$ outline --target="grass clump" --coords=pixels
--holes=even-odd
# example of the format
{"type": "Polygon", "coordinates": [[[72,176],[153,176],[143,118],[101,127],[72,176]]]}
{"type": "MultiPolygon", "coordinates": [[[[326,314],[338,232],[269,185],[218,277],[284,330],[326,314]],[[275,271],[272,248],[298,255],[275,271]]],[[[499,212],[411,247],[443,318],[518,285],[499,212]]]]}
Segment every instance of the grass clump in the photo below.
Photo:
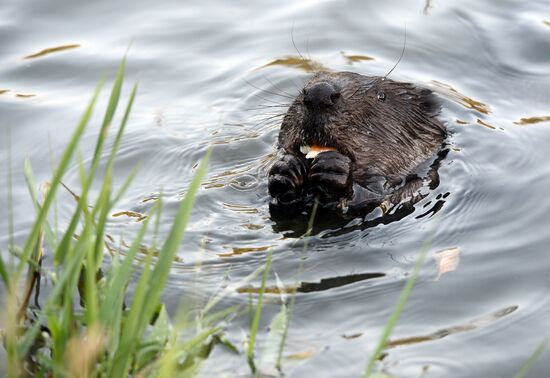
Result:
{"type": "Polygon", "coordinates": [[[7,354],[7,373],[9,377],[33,376],[44,377],[104,377],[189,375],[196,372],[215,344],[222,342],[223,317],[203,317],[188,328],[186,321],[173,325],[161,300],[163,290],[190,216],[196,194],[207,170],[208,154],[201,163],[184,199],[180,205],[171,230],[154,262],[150,252],[137,273],[136,256],[152,220],[158,222],[161,212],[161,200],[156,203],[124,255],[115,255],[108,264],[103,262],[106,245],[105,232],[109,214],[130,184],[135,173],[131,173],[117,192],[112,185],[114,161],[136,96],[137,86],[130,93],[103,175],[98,175],[100,158],[104,152],[108,132],[120,102],[125,66],[123,59],[117,73],[97,140],[91,164],[87,167],[75,158],[79,143],[90,122],[103,82],[95,91],[63,154],[51,180],[39,196],[30,162],[25,162],[25,174],[36,211],[35,220],[22,249],[10,244],[10,252],[16,259],[5,260],[0,253],[0,280],[6,289],[5,308],[1,338],[7,354]],[[74,211],[66,229],[59,236],[52,228],[49,222],[57,192],[68,167],[76,161],[80,171],[81,190],[74,211]],[[51,283],[46,294],[39,305],[38,292],[43,277],[51,283]],[[100,183],[100,192],[91,202],[90,189],[95,181],[100,183]],[[45,254],[52,258],[52,267],[42,268],[42,261],[45,254]],[[135,281],[135,289],[131,295],[127,293],[128,286],[135,281]]]}

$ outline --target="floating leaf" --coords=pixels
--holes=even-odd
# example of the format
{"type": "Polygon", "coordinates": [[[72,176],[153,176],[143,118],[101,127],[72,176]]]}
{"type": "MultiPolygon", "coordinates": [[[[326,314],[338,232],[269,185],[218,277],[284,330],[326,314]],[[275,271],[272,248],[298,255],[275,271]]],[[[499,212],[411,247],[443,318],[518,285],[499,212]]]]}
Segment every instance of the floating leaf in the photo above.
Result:
{"type": "Polygon", "coordinates": [[[240,248],[238,247],[234,247],[232,248],[232,252],[218,254],[219,257],[228,257],[237,256],[242,254],[260,252],[264,252],[268,250],[274,246],[270,245],[269,246],[255,247],[244,247],[240,248]]]}
{"type": "Polygon", "coordinates": [[[346,59],[347,63],[350,64],[366,61],[370,61],[375,60],[374,58],[366,55],[348,55],[343,52],[341,52],[342,56],[346,59]]]}
{"type": "Polygon", "coordinates": [[[361,333],[349,334],[342,334],[341,337],[347,340],[355,339],[361,337],[363,335],[362,331],[361,333]]]}
{"type": "Polygon", "coordinates": [[[16,93],[16,95],[15,96],[19,98],[31,98],[36,96],[36,94],[28,93],[16,93]]]}
{"type": "Polygon", "coordinates": [[[38,52],[24,57],[23,59],[31,59],[40,57],[53,53],[77,48],[81,46],[80,44],[68,44],[66,45],[58,46],[44,49],[38,52]]]}
{"type": "Polygon", "coordinates": [[[275,59],[268,63],[260,67],[260,69],[272,66],[282,66],[298,68],[307,72],[324,71],[328,71],[328,69],[321,64],[310,59],[299,56],[289,56],[284,58],[275,59]]]}
{"type": "Polygon", "coordinates": [[[286,359],[293,360],[302,360],[310,358],[315,355],[315,351],[310,349],[305,351],[291,354],[286,356],[286,359]]]}
{"type": "Polygon", "coordinates": [[[538,117],[522,118],[516,122],[514,122],[514,124],[519,125],[523,125],[534,124],[544,122],[549,122],[550,120],[550,116],[540,116],[542,117],[538,117]]]}
{"type": "Polygon", "coordinates": [[[141,213],[133,211],[120,211],[122,212],[118,212],[111,215],[114,217],[127,216],[127,217],[136,218],[136,222],[140,222],[147,218],[147,215],[145,215],[141,213]]]}
{"type": "Polygon", "coordinates": [[[487,123],[488,122],[483,121],[479,119],[477,119],[476,123],[486,127],[490,129],[496,129],[496,127],[487,123]]]}
{"type": "Polygon", "coordinates": [[[442,275],[449,272],[454,271],[458,267],[460,260],[460,252],[459,248],[455,247],[446,250],[435,253],[433,257],[436,262],[438,270],[438,274],[435,280],[439,280],[442,275]]]}
{"type": "Polygon", "coordinates": [[[489,106],[481,102],[464,95],[450,85],[434,80],[432,80],[432,84],[435,86],[434,91],[440,93],[449,97],[454,100],[461,105],[468,109],[472,109],[487,115],[491,113],[489,106]]]}

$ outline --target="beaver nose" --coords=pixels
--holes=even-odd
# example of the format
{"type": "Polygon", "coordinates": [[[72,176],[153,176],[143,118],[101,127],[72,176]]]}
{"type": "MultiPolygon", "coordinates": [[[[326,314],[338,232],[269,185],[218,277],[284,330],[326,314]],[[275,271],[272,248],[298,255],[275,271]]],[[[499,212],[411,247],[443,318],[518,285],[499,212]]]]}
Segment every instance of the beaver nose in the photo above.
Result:
{"type": "Polygon", "coordinates": [[[312,85],[311,87],[304,89],[304,96],[303,101],[305,106],[309,108],[313,108],[330,107],[334,105],[337,100],[340,96],[339,92],[332,84],[323,82],[312,85]]]}

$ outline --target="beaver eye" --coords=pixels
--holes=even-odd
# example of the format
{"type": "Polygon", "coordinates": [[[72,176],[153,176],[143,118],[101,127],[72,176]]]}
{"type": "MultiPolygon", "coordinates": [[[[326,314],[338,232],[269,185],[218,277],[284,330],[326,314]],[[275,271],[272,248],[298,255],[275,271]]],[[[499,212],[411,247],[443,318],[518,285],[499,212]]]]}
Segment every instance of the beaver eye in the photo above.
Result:
{"type": "Polygon", "coordinates": [[[330,95],[330,98],[333,103],[337,101],[337,100],[340,96],[340,93],[336,92],[330,95]]]}
{"type": "Polygon", "coordinates": [[[377,97],[380,101],[385,101],[386,97],[385,93],[383,92],[378,92],[377,97]]]}

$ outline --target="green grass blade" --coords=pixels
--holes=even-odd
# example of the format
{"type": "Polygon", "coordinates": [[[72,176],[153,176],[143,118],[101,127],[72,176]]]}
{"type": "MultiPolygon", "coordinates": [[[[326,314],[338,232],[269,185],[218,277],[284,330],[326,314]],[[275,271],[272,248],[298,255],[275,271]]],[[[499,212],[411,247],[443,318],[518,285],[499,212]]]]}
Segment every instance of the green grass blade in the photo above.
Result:
{"type": "MultiPolygon", "coordinates": [[[[139,330],[140,322],[147,324],[148,319],[142,319],[143,308],[149,286],[151,274],[151,253],[148,253],[135,290],[129,312],[126,317],[117,350],[113,352],[113,356],[108,367],[109,375],[114,377],[123,376],[127,376],[130,364],[130,359],[133,352],[141,337],[143,332],[139,330]]],[[[156,205],[154,213],[158,225],[162,208],[161,200],[156,205]]],[[[139,248],[139,244],[134,245],[139,248]]],[[[132,263],[131,260],[126,263],[132,263]]]]}
{"type": "Polygon", "coordinates": [[[127,105],[119,128],[111,151],[111,155],[109,161],[113,163],[116,154],[119,148],[121,143],[122,137],[126,128],[127,123],[134,103],[138,88],[137,82],[133,87],[127,105]]]}
{"type": "Polygon", "coordinates": [[[272,260],[272,251],[270,251],[267,256],[264,272],[260,289],[258,299],[254,316],[251,326],[250,335],[250,339],[248,345],[247,358],[249,364],[254,374],[256,370],[254,362],[254,353],[255,343],[260,321],[260,317],[262,309],[263,303],[263,298],[267,281],[267,279],[271,264],[272,260]]]}
{"type": "Polygon", "coordinates": [[[92,230],[92,221],[90,215],[87,215],[88,220],[86,222],[89,226],[85,228],[85,233],[81,237],[86,239],[86,250],[87,250],[85,263],[86,263],[84,270],[85,280],[84,286],[85,296],[85,313],[87,326],[90,327],[96,323],[98,316],[98,299],[97,276],[98,265],[94,253],[93,245],[94,239],[97,240],[98,236],[91,234],[92,230]]]}
{"type": "Polygon", "coordinates": [[[60,184],[61,180],[67,169],[75,151],[78,143],[90,119],[98,96],[102,86],[100,82],[87,108],[71,138],[68,145],[63,154],[57,169],[52,180],[50,189],[44,201],[41,209],[34,223],[23,249],[23,258],[17,266],[16,277],[20,274],[26,264],[25,260],[30,256],[37,241],[40,230],[46,218],[56,192],[60,184]]]}
{"type": "Polygon", "coordinates": [[[544,351],[547,346],[548,342],[549,342],[548,339],[544,339],[539,345],[530,357],[522,367],[518,373],[513,377],[516,378],[523,378],[536,362],[544,351]]]}
{"type": "MultiPolygon", "coordinates": [[[[96,233],[97,235],[95,249],[95,256],[100,267],[103,254],[103,242],[106,222],[110,211],[115,202],[110,202],[110,190],[112,182],[114,160],[120,146],[122,138],[136,94],[137,89],[137,85],[134,85],[122,121],[115,139],[107,165],[100,196],[98,202],[94,208],[94,214],[99,212],[98,224],[96,233]]],[[[113,93],[116,97],[117,102],[120,95],[120,89],[122,84],[124,59],[117,76],[117,80],[115,84],[116,90],[116,94],[114,88],[113,93]]],[[[116,104],[113,105],[116,109],[116,104]]]]}
{"type": "Polygon", "coordinates": [[[182,377],[186,377],[195,376],[200,363],[196,361],[201,348],[207,341],[210,338],[221,331],[220,326],[202,331],[196,335],[190,340],[184,343],[180,343],[169,349],[159,362],[159,368],[160,366],[158,377],[171,377],[175,376],[182,377]],[[181,359],[182,355],[187,356],[185,363],[181,367],[181,359]]]}
{"type": "MultiPolygon", "coordinates": [[[[101,128],[108,127],[111,123],[117,108],[119,102],[125,71],[126,59],[124,56],[119,65],[111,93],[107,108],[101,128]]],[[[101,137],[97,140],[99,141],[102,139],[101,137]]],[[[99,152],[96,148],[96,154],[99,152]]]]}
{"type": "Polygon", "coordinates": [[[419,257],[415,264],[411,274],[406,284],[399,297],[396,307],[388,320],[374,352],[369,360],[363,376],[365,378],[369,378],[373,373],[374,367],[387,343],[391,334],[399,319],[410,294],[428,254],[429,249],[431,245],[437,228],[435,226],[424,243],[419,257]]]}
{"type": "Polygon", "coordinates": [[[83,208],[82,201],[79,201],[75,210],[72,216],[68,226],[63,235],[54,254],[54,264],[57,266],[64,262],[67,254],[70,249],[76,230],[80,220],[80,216],[83,208]]]}
{"type": "Polygon", "coordinates": [[[99,213],[96,222],[95,239],[94,254],[93,252],[94,264],[98,267],[100,267],[103,259],[103,252],[104,245],[106,224],[108,220],[109,213],[112,207],[112,204],[110,200],[112,179],[111,171],[108,171],[103,179],[103,186],[100,192],[100,194],[94,206],[93,216],[90,220],[92,223],[95,219],[95,215],[99,213]]]}
{"type": "MultiPolygon", "coordinates": [[[[294,310],[297,292],[293,292],[291,299],[290,304],[287,308],[287,319],[280,342],[277,360],[275,365],[278,370],[282,372],[282,361],[284,349],[286,342],[291,321],[294,310]]],[[[299,277],[303,270],[303,266],[304,260],[303,256],[307,250],[309,243],[309,236],[311,236],[312,231],[319,205],[319,201],[317,197],[314,203],[308,224],[306,232],[303,237],[307,238],[304,243],[304,246],[301,253],[300,263],[299,264],[297,277],[299,277]]]]}
{"type": "Polygon", "coordinates": [[[187,224],[190,218],[196,196],[207,171],[208,163],[211,151],[209,150],[201,162],[185,197],[178,209],[175,219],[168,236],[161,250],[159,258],[155,265],[153,274],[155,279],[151,286],[147,296],[148,303],[157,303],[159,299],[169,274],[171,266],[184,235],[187,224]]]}
{"type": "Polygon", "coordinates": [[[86,197],[88,190],[92,183],[98,168],[108,131],[117,108],[123,83],[125,67],[125,56],[119,66],[113,85],[105,114],[97,141],[90,169],[87,180],[83,183],[82,198],[86,199],[86,197]]]}
{"type": "Polygon", "coordinates": [[[128,368],[128,358],[135,343],[134,339],[140,337],[157,309],[159,304],[160,298],[170,271],[176,253],[183,237],[185,229],[190,217],[196,195],[207,170],[210,153],[209,150],[201,162],[185,197],[179,207],[173,224],[169,234],[162,248],[158,259],[152,272],[146,267],[143,271],[133,298],[132,308],[127,320],[127,329],[125,329],[121,344],[126,350],[122,351],[115,357],[116,363],[111,371],[112,376],[126,376],[128,368]],[[149,280],[149,276],[154,276],[155,280],[149,280]]]}
{"type": "Polygon", "coordinates": [[[106,296],[101,306],[100,315],[102,324],[107,325],[111,324],[113,309],[120,307],[121,309],[125,293],[125,289],[130,281],[134,270],[133,265],[138,252],[139,252],[140,246],[149,224],[150,217],[147,217],[133,241],[122,262],[112,273],[113,277],[108,284],[106,292],[106,296]]]}
{"type": "MultiPolygon", "coordinates": [[[[208,313],[223,299],[229,294],[234,292],[234,288],[228,286],[219,293],[212,296],[207,303],[201,312],[204,315],[208,313]]],[[[247,276],[239,282],[239,286],[246,286],[264,270],[264,266],[261,266],[247,276]]]]}
{"type": "Polygon", "coordinates": [[[125,64],[126,58],[124,57],[119,65],[117,73],[113,85],[106,112],[105,113],[100,132],[96,145],[92,162],[92,177],[95,172],[103,147],[107,134],[108,129],[110,126],[118,105],[119,100],[122,87],[125,69],[125,64]]]}
{"type": "Polygon", "coordinates": [[[123,183],[118,191],[114,196],[112,200],[112,206],[115,204],[119,202],[122,197],[126,192],[130,185],[133,181],[139,170],[139,166],[135,166],[130,172],[128,176],[123,183]]]}
{"type": "MultiPolygon", "coordinates": [[[[128,371],[130,367],[131,357],[138,343],[142,336],[143,331],[139,329],[140,323],[143,319],[141,318],[142,310],[145,304],[145,300],[152,273],[150,266],[151,264],[151,254],[148,254],[135,291],[133,297],[129,314],[126,318],[119,347],[115,352],[111,363],[109,376],[114,377],[124,377],[128,376],[128,371]]],[[[145,325],[150,319],[145,319],[145,325]]]]}
{"type": "Polygon", "coordinates": [[[2,256],[2,251],[0,251],[0,277],[8,291],[10,290],[10,278],[8,272],[7,267],[2,256]]]}
{"type": "MultiPolygon", "coordinates": [[[[14,229],[13,206],[13,175],[12,158],[11,135],[11,128],[7,126],[6,133],[6,156],[7,168],[6,166],[7,200],[8,207],[7,209],[8,231],[8,251],[14,246],[14,229]]],[[[10,259],[10,266],[12,266],[11,261],[10,259]]]]}
{"type": "MultiPolygon", "coordinates": [[[[53,229],[57,231],[59,228],[59,224],[57,196],[54,199],[52,206],[53,206],[53,221],[54,227],[53,229]]],[[[52,174],[55,170],[55,160],[51,140],[51,134],[48,137],[48,146],[50,162],[50,167],[52,174]]],[[[58,244],[58,236],[57,232],[53,234],[54,240],[51,248],[54,252],[58,244]],[[56,246],[55,248],[52,246],[56,246]]]]}
{"type": "Polygon", "coordinates": [[[19,355],[25,356],[32,346],[41,326],[41,322],[44,321],[44,317],[56,308],[57,308],[61,298],[70,294],[71,301],[65,301],[72,307],[72,294],[76,288],[76,283],[72,286],[71,282],[75,281],[74,277],[78,277],[84,256],[85,252],[83,239],[81,237],[77,242],[72,252],[70,260],[60,276],[56,282],[52,292],[49,295],[47,302],[43,307],[41,313],[42,316],[34,323],[32,328],[26,331],[20,343],[19,350],[19,355]],[[72,291],[67,289],[72,287],[72,291]]]}
{"type": "MultiPolygon", "coordinates": [[[[123,58],[119,67],[111,93],[107,109],[104,118],[96,146],[90,170],[87,179],[83,180],[79,204],[67,231],[58,248],[56,251],[54,261],[59,263],[64,260],[66,251],[67,251],[73,234],[76,229],[81,211],[88,212],[87,203],[87,195],[92,182],[98,167],[104,143],[108,129],[113,118],[119,101],[124,76],[125,66],[125,58],[123,58]]],[[[129,101],[133,103],[132,97],[129,101]]],[[[99,249],[98,244],[95,249],[99,249]]],[[[94,210],[98,211],[99,209],[94,210]]]]}
{"type": "Polygon", "coordinates": [[[286,329],[288,329],[289,312],[286,305],[282,303],[280,311],[273,317],[269,327],[269,331],[263,346],[263,351],[260,360],[259,367],[260,365],[260,370],[267,369],[274,367],[279,370],[280,352],[280,348],[282,344],[282,339],[286,329]]]}
{"type": "MultiPolygon", "coordinates": [[[[39,203],[37,194],[36,189],[38,186],[36,182],[33,169],[29,159],[25,157],[24,164],[24,173],[25,179],[30,196],[36,211],[39,212],[41,207],[39,203]]],[[[49,223],[46,218],[44,224],[45,236],[49,246],[53,251],[56,248],[55,235],[49,223]]]]}

